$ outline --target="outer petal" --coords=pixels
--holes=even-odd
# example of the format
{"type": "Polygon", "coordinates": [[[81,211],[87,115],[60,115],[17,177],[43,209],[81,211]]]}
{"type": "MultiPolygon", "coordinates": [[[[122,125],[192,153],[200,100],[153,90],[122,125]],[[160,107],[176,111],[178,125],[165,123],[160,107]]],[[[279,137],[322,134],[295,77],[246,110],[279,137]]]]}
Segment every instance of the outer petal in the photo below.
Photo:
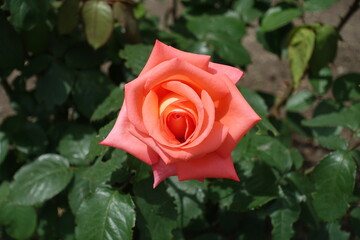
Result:
{"type": "Polygon", "coordinates": [[[235,147],[239,141],[245,134],[249,130],[261,119],[246,101],[241,94],[237,88],[226,76],[223,80],[229,89],[230,93],[227,98],[223,99],[219,104],[220,107],[217,109],[218,119],[216,119],[229,128],[229,133],[223,144],[217,152],[224,156],[228,156],[235,147]]]}
{"type": "Polygon", "coordinates": [[[185,161],[177,162],[176,164],[178,175],[180,181],[193,179],[212,178],[227,178],[232,179],[239,182],[239,179],[236,172],[230,155],[226,157],[223,157],[216,153],[210,153],[202,158],[190,161],[185,161]]]}
{"type": "Polygon", "coordinates": [[[236,84],[244,74],[240,69],[231,66],[210,62],[209,65],[209,69],[208,71],[213,74],[222,73],[222,74],[226,74],[234,84],[236,84]]]}
{"type": "Polygon", "coordinates": [[[160,63],[174,58],[178,58],[182,60],[186,61],[202,69],[206,70],[208,66],[210,60],[210,56],[190,53],[179,50],[172,47],[164,44],[160,41],[156,40],[154,47],[148,60],[145,66],[139,76],[143,75],[145,73],[160,63]]]}
{"type": "Polygon", "coordinates": [[[114,126],[108,135],[100,144],[112,147],[121,149],[131,154],[141,160],[147,164],[151,165],[156,163],[159,159],[159,155],[148,146],[138,139],[132,135],[129,131],[132,127],[127,117],[127,113],[126,104],[124,103],[114,126]]]}
{"type": "Polygon", "coordinates": [[[154,181],[153,188],[154,188],[160,183],[167,178],[171,176],[176,176],[177,174],[177,170],[175,164],[166,164],[162,161],[160,159],[160,161],[152,166],[153,173],[154,177],[154,181]]]}

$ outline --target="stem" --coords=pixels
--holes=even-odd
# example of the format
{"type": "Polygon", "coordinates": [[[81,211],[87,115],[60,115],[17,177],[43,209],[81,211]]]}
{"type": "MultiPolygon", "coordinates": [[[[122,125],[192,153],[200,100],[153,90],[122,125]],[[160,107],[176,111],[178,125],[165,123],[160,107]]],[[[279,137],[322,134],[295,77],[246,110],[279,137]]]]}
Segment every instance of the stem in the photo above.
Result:
{"type": "Polygon", "coordinates": [[[345,16],[341,18],[341,20],[337,27],[338,32],[340,32],[344,26],[349,20],[352,16],[360,7],[360,0],[354,0],[353,4],[350,6],[345,16]]]}

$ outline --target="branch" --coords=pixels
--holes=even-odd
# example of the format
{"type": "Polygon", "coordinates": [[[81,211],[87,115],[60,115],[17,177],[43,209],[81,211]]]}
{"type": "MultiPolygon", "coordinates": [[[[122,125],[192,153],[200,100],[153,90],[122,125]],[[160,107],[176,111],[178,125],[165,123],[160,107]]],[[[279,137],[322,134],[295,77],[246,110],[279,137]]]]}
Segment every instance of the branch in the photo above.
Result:
{"type": "Polygon", "coordinates": [[[345,16],[341,18],[341,20],[337,27],[338,32],[340,32],[344,26],[349,20],[352,16],[360,7],[360,0],[354,0],[353,4],[350,6],[345,16]]]}

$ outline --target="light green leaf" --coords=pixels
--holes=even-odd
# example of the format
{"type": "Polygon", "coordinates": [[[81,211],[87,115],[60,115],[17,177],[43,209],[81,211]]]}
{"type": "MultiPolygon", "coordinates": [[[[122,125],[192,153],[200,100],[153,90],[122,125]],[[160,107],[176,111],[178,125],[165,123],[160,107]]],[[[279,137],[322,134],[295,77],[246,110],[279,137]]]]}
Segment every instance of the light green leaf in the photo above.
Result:
{"type": "Polygon", "coordinates": [[[88,126],[84,125],[71,125],[66,131],[60,141],[58,146],[58,150],[62,156],[66,157],[69,160],[70,164],[77,165],[84,165],[88,164],[91,159],[85,158],[89,152],[90,144],[95,136],[95,130],[88,126]]]}
{"type": "Polygon", "coordinates": [[[152,188],[152,181],[149,179],[144,181],[136,183],[134,186],[135,201],[137,208],[138,214],[138,225],[140,229],[147,239],[166,240],[173,239],[172,231],[178,226],[177,219],[177,214],[176,207],[174,203],[174,199],[169,196],[166,191],[165,185],[161,184],[155,189],[152,188]]]}
{"type": "Polygon", "coordinates": [[[167,182],[167,192],[175,199],[175,203],[177,207],[178,214],[178,218],[180,222],[180,227],[184,227],[188,225],[192,219],[196,219],[204,214],[203,203],[204,205],[205,193],[204,184],[196,180],[186,181],[181,182],[177,180],[174,180],[174,178],[170,178],[167,182]]]}
{"type": "Polygon", "coordinates": [[[315,192],[313,195],[314,207],[320,218],[326,221],[333,221],[341,217],[346,211],[348,207],[348,200],[353,190],[355,182],[356,165],[353,159],[353,153],[351,152],[337,151],[330,154],[323,159],[321,161],[316,167],[312,174],[312,178],[315,186],[315,192]]]}
{"type": "Polygon", "coordinates": [[[291,96],[286,103],[286,109],[289,111],[295,111],[295,112],[304,110],[310,107],[313,103],[315,99],[315,96],[308,90],[303,90],[301,91],[296,93],[291,96]]]}
{"type": "Polygon", "coordinates": [[[56,106],[63,104],[66,100],[71,90],[74,80],[74,76],[72,72],[64,66],[54,62],[44,76],[40,77],[37,82],[36,95],[39,100],[41,104],[45,105],[48,110],[52,109],[56,106]]]}
{"type": "Polygon", "coordinates": [[[325,67],[335,59],[337,51],[337,44],[339,39],[339,35],[334,26],[328,25],[321,25],[315,28],[315,45],[313,53],[311,57],[309,66],[313,72],[318,72],[321,68],[325,67]]]}
{"type": "Polygon", "coordinates": [[[306,12],[307,11],[320,11],[330,7],[330,6],[339,1],[340,0],[320,0],[322,1],[316,0],[305,0],[304,3],[306,12]]]}
{"type": "Polygon", "coordinates": [[[145,65],[150,55],[153,46],[140,44],[136,44],[134,45],[125,45],[124,49],[119,52],[119,54],[121,58],[126,60],[125,65],[128,68],[136,75],[140,74],[141,71],[145,65]]]}
{"type": "Polygon", "coordinates": [[[0,166],[1,164],[5,159],[8,151],[9,142],[4,133],[2,132],[0,132],[0,166]]]}
{"type": "Polygon", "coordinates": [[[3,225],[7,234],[13,238],[17,240],[22,240],[29,239],[33,234],[35,230],[36,226],[37,217],[36,212],[34,208],[30,206],[24,206],[16,205],[11,203],[7,203],[0,207],[0,225],[3,225]]]}
{"type": "Polygon", "coordinates": [[[267,11],[264,15],[261,22],[261,30],[265,32],[272,31],[283,26],[284,26],[289,23],[294,19],[301,16],[302,14],[301,10],[295,7],[287,8],[285,8],[278,6],[270,8],[267,11]]]}
{"type": "Polygon", "coordinates": [[[69,34],[76,28],[78,24],[79,18],[78,13],[79,15],[79,0],[64,0],[60,8],[57,16],[58,30],[60,34],[69,34]]]}
{"type": "Polygon", "coordinates": [[[76,217],[76,221],[77,225],[76,230],[76,238],[78,239],[97,240],[132,239],[132,229],[135,225],[135,215],[134,204],[130,196],[121,194],[119,192],[104,188],[98,188],[96,192],[84,201],[81,205],[76,217]]]}
{"type": "Polygon", "coordinates": [[[290,62],[290,67],[295,87],[299,86],[300,81],[306,70],[314,49],[315,39],[315,33],[311,30],[304,27],[297,27],[291,35],[288,47],[288,54],[290,62]]]}
{"type": "Polygon", "coordinates": [[[112,113],[115,112],[119,111],[123,103],[124,95],[124,85],[122,85],[119,87],[114,88],[108,97],[99,105],[98,106],[94,112],[91,117],[91,121],[95,121],[100,120],[112,113]]]}
{"type": "Polygon", "coordinates": [[[97,49],[106,43],[111,35],[113,28],[113,16],[111,7],[108,3],[104,1],[92,0],[85,2],[82,8],[82,16],[85,27],[85,33],[88,43],[95,49],[97,49]]]}
{"type": "Polygon", "coordinates": [[[16,203],[23,205],[33,205],[44,201],[53,197],[65,188],[72,178],[72,172],[69,168],[68,160],[56,154],[46,154],[40,156],[37,160],[21,167],[14,176],[14,180],[11,184],[10,198],[16,203]]]}

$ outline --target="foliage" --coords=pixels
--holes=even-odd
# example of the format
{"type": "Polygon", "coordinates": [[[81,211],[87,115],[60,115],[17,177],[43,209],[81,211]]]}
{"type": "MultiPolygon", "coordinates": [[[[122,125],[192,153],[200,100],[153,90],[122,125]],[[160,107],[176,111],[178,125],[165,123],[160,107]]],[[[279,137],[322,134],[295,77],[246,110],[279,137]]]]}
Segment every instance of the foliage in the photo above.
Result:
{"type": "Polygon", "coordinates": [[[161,30],[157,19],[148,16],[143,1],[69,0],[5,0],[0,2],[0,75],[1,83],[16,113],[4,119],[0,127],[0,239],[77,239],[81,240],[124,239],[242,239],[276,239],[360,239],[360,167],[359,139],[360,135],[360,73],[347,73],[333,78],[331,63],[335,60],[340,36],[339,29],[328,24],[314,23],[302,25],[294,23],[306,13],[325,10],[338,0],[273,1],[265,0],[204,0],[198,1],[182,0],[182,15],[161,30]],[[150,167],[122,151],[96,144],[107,135],[122,104],[124,83],[131,81],[141,71],[156,38],[185,51],[211,55],[214,61],[244,68],[251,63],[251,55],[241,43],[249,28],[257,25],[257,39],[267,51],[289,60],[289,67],[293,78],[286,95],[280,97],[244,88],[239,90],[262,119],[241,141],[232,154],[241,183],[223,179],[206,179],[203,183],[195,180],[180,182],[172,177],[153,189],[150,167]],[[309,158],[300,147],[299,138],[325,152],[320,159],[309,158]],[[298,88],[305,82],[309,88],[298,88]]]}

